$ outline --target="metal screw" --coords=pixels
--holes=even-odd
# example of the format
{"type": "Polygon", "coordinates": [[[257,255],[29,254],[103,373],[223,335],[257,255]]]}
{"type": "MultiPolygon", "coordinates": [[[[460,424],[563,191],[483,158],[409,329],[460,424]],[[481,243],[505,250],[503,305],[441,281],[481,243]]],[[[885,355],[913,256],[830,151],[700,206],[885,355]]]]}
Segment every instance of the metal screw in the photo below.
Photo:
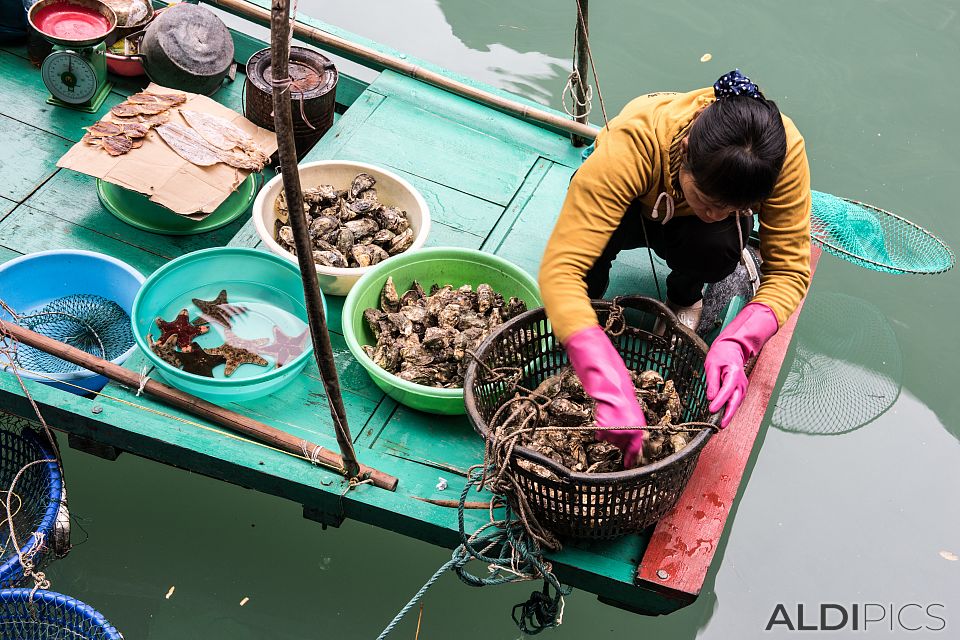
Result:
{"type": "Polygon", "coordinates": [[[659,569],[656,574],[658,578],[662,580],[666,580],[670,578],[670,574],[666,571],[662,569],[659,569]]]}
{"type": "Polygon", "coordinates": [[[99,414],[103,411],[103,407],[99,405],[94,405],[91,410],[93,414],[99,414]]]}

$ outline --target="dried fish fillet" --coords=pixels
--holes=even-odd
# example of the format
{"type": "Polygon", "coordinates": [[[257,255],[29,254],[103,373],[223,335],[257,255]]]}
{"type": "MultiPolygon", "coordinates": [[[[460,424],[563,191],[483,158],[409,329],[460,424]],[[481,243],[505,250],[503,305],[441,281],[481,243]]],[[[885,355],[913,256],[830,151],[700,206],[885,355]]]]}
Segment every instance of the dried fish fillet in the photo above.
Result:
{"type": "Polygon", "coordinates": [[[211,166],[220,161],[216,151],[209,146],[196,132],[176,124],[164,124],[156,128],[162,139],[179,155],[184,159],[198,166],[211,166]]]}
{"type": "Polygon", "coordinates": [[[141,123],[123,123],[121,126],[123,135],[132,138],[143,138],[149,131],[151,127],[148,125],[141,123]]]}
{"type": "Polygon", "coordinates": [[[101,147],[105,150],[112,156],[117,156],[122,155],[128,152],[133,148],[131,139],[123,135],[118,135],[101,138],[101,147]]]}
{"type": "Polygon", "coordinates": [[[134,94],[127,98],[127,102],[134,104],[164,104],[170,107],[177,106],[186,102],[186,95],[182,93],[170,94],[159,94],[145,91],[134,94]]]}
{"type": "Polygon", "coordinates": [[[94,125],[85,128],[92,136],[99,137],[113,136],[122,134],[124,132],[123,125],[108,121],[97,121],[94,125]]]}
{"type": "Polygon", "coordinates": [[[181,109],[180,113],[188,124],[201,136],[212,145],[223,150],[230,150],[241,145],[244,139],[249,143],[253,142],[247,134],[224,119],[204,113],[189,110],[181,109]]]}
{"type": "Polygon", "coordinates": [[[126,102],[124,102],[114,106],[110,112],[114,115],[120,117],[134,117],[140,114],[137,106],[126,102]]]}
{"type": "Polygon", "coordinates": [[[166,124],[170,119],[170,115],[169,110],[156,114],[143,114],[138,117],[140,122],[152,126],[156,126],[166,124]]]}
{"type": "Polygon", "coordinates": [[[180,113],[191,127],[212,146],[225,151],[228,155],[222,158],[223,162],[239,168],[260,171],[269,158],[258,146],[251,136],[238,127],[225,119],[205,113],[181,109],[180,113]]]}
{"type": "Polygon", "coordinates": [[[237,168],[253,171],[259,171],[263,169],[263,164],[257,162],[252,158],[238,149],[232,149],[228,151],[220,149],[214,149],[220,161],[237,168]]]}

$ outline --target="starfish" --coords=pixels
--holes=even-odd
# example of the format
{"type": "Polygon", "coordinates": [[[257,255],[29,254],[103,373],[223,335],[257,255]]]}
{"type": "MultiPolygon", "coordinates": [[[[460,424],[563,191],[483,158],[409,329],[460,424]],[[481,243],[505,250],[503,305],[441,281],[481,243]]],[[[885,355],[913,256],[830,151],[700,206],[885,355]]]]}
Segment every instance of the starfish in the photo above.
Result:
{"type": "Polygon", "coordinates": [[[227,328],[231,328],[231,318],[246,312],[246,307],[239,305],[229,304],[227,300],[227,292],[224,288],[215,299],[209,301],[196,298],[192,299],[193,304],[197,306],[200,310],[202,317],[214,321],[227,328]]]}
{"type": "Polygon", "coordinates": [[[191,351],[179,354],[182,364],[182,369],[187,372],[197,375],[213,378],[213,369],[219,365],[226,363],[226,359],[223,355],[212,354],[206,351],[195,342],[191,344],[191,351]]]}
{"type": "Polygon", "coordinates": [[[190,322],[187,309],[182,309],[173,322],[168,322],[159,317],[156,318],[156,323],[161,332],[157,342],[165,345],[171,336],[175,336],[177,345],[183,352],[190,352],[190,346],[194,338],[209,331],[209,327],[205,326],[198,326],[190,322]]]}
{"type": "Polygon", "coordinates": [[[269,338],[246,339],[237,335],[229,329],[225,329],[224,334],[224,340],[227,345],[247,350],[253,353],[258,354],[262,352],[262,348],[270,342],[269,338]]]}
{"type": "Polygon", "coordinates": [[[282,332],[276,325],[273,330],[274,335],[273,342],[268,346],[260,350],[260,355],[268,355],[275,358],[277,368],[282,366],[292,359],[299,355],[305,350],[307,337],[309,332],[309,328],[305,329],[302,333],[296,336],[289,336],[282,332]]]}
{"type": "Polygon", "coordinates": [[[148,345],[153,352],[164,361],[178,368],[182,368],[181,354],[176,351],[176,341],[177,339],[175,335],[170,335],[165,342],[157,341],[154,340],[152,334],[147,334],[147,339],[148,345]]]}
{"type": "Polygon", "coordinates": [[[226,343],[218,347],[206,350],[208,354],[223,356],[226,360],[224,375],[230,377],[238,367],[244,364],[255,364],[261,366],[268,366],[268,361],[256,354],[245,349],[236,347],[226,343]]]}

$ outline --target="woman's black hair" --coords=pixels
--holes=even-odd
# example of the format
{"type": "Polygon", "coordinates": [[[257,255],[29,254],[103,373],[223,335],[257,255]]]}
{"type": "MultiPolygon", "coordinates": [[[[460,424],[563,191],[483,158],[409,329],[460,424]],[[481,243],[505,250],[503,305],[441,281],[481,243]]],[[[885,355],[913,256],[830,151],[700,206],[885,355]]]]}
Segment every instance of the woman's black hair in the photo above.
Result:
{"type": "Polygon", "coordinates": [[[773,191],[786,156],[786,136],[781,114],[774,101],[743,95],[735,95],[719,99],[699,114],[690,129],[684,166],[691,174],[698,189],[709,198],[729,206],[745,208],[765,200],[773,191]]]}

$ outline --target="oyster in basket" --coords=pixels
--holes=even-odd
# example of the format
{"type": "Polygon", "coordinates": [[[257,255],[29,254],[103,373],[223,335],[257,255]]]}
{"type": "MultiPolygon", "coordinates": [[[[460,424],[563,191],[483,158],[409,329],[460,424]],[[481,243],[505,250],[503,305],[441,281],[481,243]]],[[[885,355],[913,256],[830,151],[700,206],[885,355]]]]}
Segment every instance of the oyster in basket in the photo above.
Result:
{"type": "MultiPolygon", "coordinates": [[[[623,452],[612,443],[597,439],[594,424],[595,402],[587,395],[573,368],[568,367],[542,381],[532,393],[518,391],[515,397],[530,398],[535,402],[519,402],[514,413],[507,414],[501,424],[490,424],[491,429],[510,430],[521,424],[536,426],[534,431],[520,433],[517,443],[546,457],[575,472],[590,473],[605,473],[623,469],[623,452]],[[542,408],[538,413],[533,403],[542,408]]],[[[665,381],[657,371],[649,370],[632,374],[638,399],[650,425],[658,428],[644,428],[644,443],[639,465],[658,461],[684,448],[689,442],[693,432],[671,428],[682,414],[682,403],[672,380],[665,381]]],[[[544,478],[558,479],[552,471],[519,456],[516,461],[524,468],[544,478]]]]}

